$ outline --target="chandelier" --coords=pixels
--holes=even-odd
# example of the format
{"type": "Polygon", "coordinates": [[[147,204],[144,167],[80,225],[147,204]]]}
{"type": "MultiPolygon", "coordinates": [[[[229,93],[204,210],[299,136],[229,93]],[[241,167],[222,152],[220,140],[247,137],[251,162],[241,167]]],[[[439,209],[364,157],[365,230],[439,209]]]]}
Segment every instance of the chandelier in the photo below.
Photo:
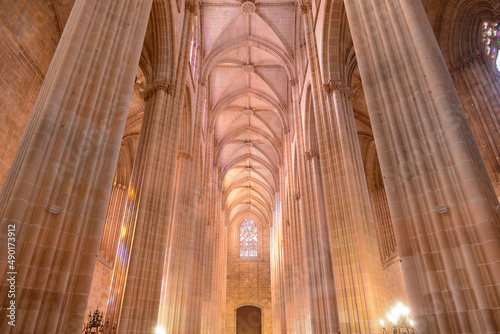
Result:
{"type": "Polygon", "coordinates": [[[401,333],[415,334],[414,323],[411,319],[409,313],[409,308],[405,306],[399,301],[391,310],[387,315],[387,319],[389,320],[389,324],[392,328],[392,332],[386,328],[385,322],[383,320],[379,320],[383,330],[382,334],[403,334],[401,333]]]}
{"type": "Polygon", "coordinates": [[[87,334],[93,334],[91,333],[100,334],[116,334],[116,329],[113,325],[112,329],[109,324],[109,320],[103,321],[103,311],[99,312],[98,307],[93,313],[92,310],[89,314],[88,321],[84,326],[82,333],[87,334]]]}

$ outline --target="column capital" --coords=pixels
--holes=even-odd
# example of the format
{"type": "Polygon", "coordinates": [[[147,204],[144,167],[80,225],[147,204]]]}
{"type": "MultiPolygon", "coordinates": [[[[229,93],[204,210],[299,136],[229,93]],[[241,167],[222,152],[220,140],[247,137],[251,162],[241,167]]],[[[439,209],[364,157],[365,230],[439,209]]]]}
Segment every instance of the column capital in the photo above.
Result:
{"type": "Polygon", "coordinates": [[[153,96],[160,90],[161,90],[165,91],[168,95],[172,95],[174,91],[174,85],[170,84],[165,80],[161,80],[163,81],[158,81],[152,84],[148,89],[143,92],[143,97],[144,101],[147,101],[153,96]]]}
{"type": "Polygon", "coordinates": [[[307,1],[302,5],[300,6],[301,10],[301,14],[307,14],[312,7],[312,5],[311,1],[307,1]]]}
{"type": "Polygon", "coordinates": [[[296,201],[300,200],[300,193],[298,190],[294,192],[293,195],[293,196],[296,201]]]}
{"type": "Polygon", "coordinates": [[[197,16],[198,13],[197,8],[196,1],[186,1],[185,4],[185,9],[187,13],[188,11],[192,14],[196,16],[197,16]]]}
{"type": "Polygon", "coordinates": [[[327,84],[323,84],[322,89],[323,87],[323,92],[328,95],[332,93],[332,85],[331,87],[330,83],[325,83],[327,84]]]}
{"type": "Polygon", "coordinates": [[[177,156],[177,157],[182,159],[182,158],[186,160],[190,160],[192,157],[191,153],[189,151],[185,150],[179,150],[177,156]]]}
{"type": "Polygon", "coordinates": [[[305,152],[305,156],[306,160],[310,161],[311,160],[314,158],[317,158],[319,161],[319,152],[316,150],[311,149],[311,150],[305,152]]]}
{"type": "Polygon", "coordinates": [[[356,90],[351,90],[349,86],[345,85],[342,81],[334,80],[329,80],[328,83],[323,84],[323,89],[324,93],[328,95],[334,93],[332,92],[338,91],[348,99],[352,101],[354,97],[356,90]]]}

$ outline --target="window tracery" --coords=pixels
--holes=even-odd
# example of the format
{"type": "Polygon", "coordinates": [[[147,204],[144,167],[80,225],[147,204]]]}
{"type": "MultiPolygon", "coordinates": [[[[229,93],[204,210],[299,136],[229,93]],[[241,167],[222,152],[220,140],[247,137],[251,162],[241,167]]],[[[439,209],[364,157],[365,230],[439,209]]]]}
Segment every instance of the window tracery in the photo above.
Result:
{"type": "Polygon", "coordinates": [[[482,25],[482,35],[484,46],[484,50],[486,55],[490,57],[497,71],[500,72],[500,59],[499,55],[500,43],[500,24],[497,22],[488,21],[484,21],[482,25]]]}
{"type": "Polygon", "coordinates": [[[256,223],[251,220],[247,219],[241,223],[239,232],[240,238],[240,257],[257,257],[258,232],[256,223]]]}

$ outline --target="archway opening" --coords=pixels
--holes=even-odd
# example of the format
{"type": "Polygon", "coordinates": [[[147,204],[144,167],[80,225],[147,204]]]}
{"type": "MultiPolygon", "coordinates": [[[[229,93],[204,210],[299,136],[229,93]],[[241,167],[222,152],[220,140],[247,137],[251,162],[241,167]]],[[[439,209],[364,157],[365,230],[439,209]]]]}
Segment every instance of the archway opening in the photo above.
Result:
{"type": "Polygon", "coordinates": [[[243,306],[237,309],[237,319],[236,334],[262,334],[261,317],[261,309],[257,307],[253,306],[243,306]]]}

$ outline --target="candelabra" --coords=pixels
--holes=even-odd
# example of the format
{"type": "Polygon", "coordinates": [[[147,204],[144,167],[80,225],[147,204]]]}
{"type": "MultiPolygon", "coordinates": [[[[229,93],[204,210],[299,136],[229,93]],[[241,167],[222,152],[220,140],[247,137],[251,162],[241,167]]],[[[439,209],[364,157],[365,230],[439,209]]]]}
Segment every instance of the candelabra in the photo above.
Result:
{"type": "Polygon", "coordinates": [[[88,321],[84,326],[82,333],[87,334],[116,334],[116,328],[109,325],[109,320],[103,321],[103,311],[99,312],[98,307],[93,313],[92,310],[89,314],[88,321]]]}
{"type": "Polygon", "coordinates": [[[396,306],[392,308],[390,312],[388,313],[387,318],[390,322],[389,326],[393,327],[392,328],[392,332],[388,329],[386,329],[385,323],[383,320],[379,320],[382,327],[382,334],[400,334],[402,333],[415,334],[414,323],[411,319],[409,313],[409,309],[401,303],[399,301],[396,306]]]}

